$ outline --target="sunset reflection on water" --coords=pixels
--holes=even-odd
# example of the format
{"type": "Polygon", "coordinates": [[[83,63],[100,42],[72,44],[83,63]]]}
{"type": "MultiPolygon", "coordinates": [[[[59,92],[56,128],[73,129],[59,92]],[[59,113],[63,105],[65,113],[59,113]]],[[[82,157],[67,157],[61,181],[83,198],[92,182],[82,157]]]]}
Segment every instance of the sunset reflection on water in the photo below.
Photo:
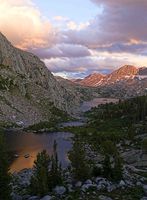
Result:
{"type": "Polygon", "coordinates": [[[61,161],[63,167],[65,167],[69,164],[68,153],[70,150],[72,146],[71,138],[72,134],[70,133],[55,133],[43,134],[23,133],[7,133],[6,136],[6,140],[8,147],[9,152],[13,152],[14,155],[18,155],[18,157],[14,159],[10,167],[10,171],[13,172],[17,172],[25,168],[32,168],[34,163],[35,158],[36,160],[36,155],[44,149],[46,149],[50,156],[51,155],[52,155],[54,139],[57,143],[57,150],[59,158],[59,161],[61,161]],[[28,153],[29,157],[25,159],[25,154],[26,156],[28,153]]]}

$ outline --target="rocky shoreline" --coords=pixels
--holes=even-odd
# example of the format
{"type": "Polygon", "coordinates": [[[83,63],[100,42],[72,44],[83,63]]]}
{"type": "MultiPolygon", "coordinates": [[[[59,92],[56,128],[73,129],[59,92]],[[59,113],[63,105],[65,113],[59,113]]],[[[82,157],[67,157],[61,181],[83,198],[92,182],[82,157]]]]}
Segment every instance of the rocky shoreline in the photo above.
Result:
{"type": "Polygon", "coordinates": [[[65,170],[63,176],[64,174],[64,184],[59,186],[55,187],[52,192],[48,193],[49,194],[44,197],[32,196],[28,193],[27,189],[30,183],[30,180],[33,173],[33,169],[25,169],[21,171],[18,173],[14,173],[13,176],[12,189],[13,187],[12,198],[14,200],[49,200],[70,199],[74,193],[78,191],[79,193],[79,198],[77,199],[86,199],[86,196],[90,194],[92,191],[92,195],[95,196],[99,194],[98,198],[101,200],[109,200],[118,199],[116,198],[111,198],[111,194],[118,190],[125,194],[125,190],[135,188],[137,187],[142,188],[142,193],[143,191],[144,196],[141,197],[140,200],[146,200],[147,198],[147,178],[140,174],[139,176],[139,172],[140,173],[146,172],[146,170],[142,170],[134,167],[130,165],[125,165],[123,169],[123,179],[118,182],[112,182],[102,177],[93,177],[89,179],[84,182],[78,181],[75,182],[71,177],[71,175],[69,171],[65,170]]]}

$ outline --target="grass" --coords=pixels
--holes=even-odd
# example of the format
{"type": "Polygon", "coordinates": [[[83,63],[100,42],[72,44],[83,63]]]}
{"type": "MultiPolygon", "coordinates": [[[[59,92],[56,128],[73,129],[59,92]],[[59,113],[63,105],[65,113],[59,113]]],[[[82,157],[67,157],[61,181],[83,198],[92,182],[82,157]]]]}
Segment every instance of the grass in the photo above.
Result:
{"type": "Polygon", "coordinates": [[[10,122],[0,121],[0,128],[5,128],[3,129],[7,128],[11,128],[14,127],[12,128],[16,127],[15,128],[19,127],[16,123],[10,122]]]}
{"type": "Polygon", "coordinates": [[[40,122],[36,124],[30,126],[24,129],[24,131],[30,130],[34,131],[38,131],[38,132],[44,129],[48,130],[49,131],[57,131],[56,124],[55,122],[49,121],[43,121],[41,122],[40,122]]]}

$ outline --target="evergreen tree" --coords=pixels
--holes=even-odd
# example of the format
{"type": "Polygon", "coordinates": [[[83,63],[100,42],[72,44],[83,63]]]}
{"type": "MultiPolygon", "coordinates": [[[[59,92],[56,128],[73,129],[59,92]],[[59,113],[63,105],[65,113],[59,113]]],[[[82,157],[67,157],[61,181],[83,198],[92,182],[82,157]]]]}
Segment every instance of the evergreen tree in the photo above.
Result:
{"type": "Polygon", "coordinates": [[[56,185],[60,185],[62,182],[62,173],[61,164],[59,164],[57,150],[57,145],[56,141],[54,141],[53,150],[53,154],[51,158],[51,169],[49,175],[49,180],[51,189],[52,188],[56,186],[56,185]]]}
{"type": "Polygon", "coordinates": [[[105,157],[104,159],[103,166],[103,174],[106,178],[116,181],[121,179],[122,177],[122,159],[120,157],[116,147],[113,143],[113,142],[108,140],[108,141],[103,142],[102,147],[103,152],[105,157]]]}
{"type": "Polygon", "coordinates": [[[71,152],[70,153],[69,157],[71,162],[72,168],[73,177],[77,180],[81,180],[81,181],[85,180],[89,178],[90,172],[89,166],[86,160],[85,151],[82,143],[81,142],[79,137],[77,136],[75,136],[73,147],[71,152]]]}
{"type": "Polygon", "coordinates": [[[123,165],[122,164],[122,160],[119,155],[116,155],[115,158],[113,172],[113,180],[118,181],[122,179],[122,171],[123,165]]]}
{"type": "Polygon", "coordinates": [[[103,163],[103,173],[104,177],[108,178],[109,179],[113,178],[112,177],[112,172],[113,174],[110,160],[110,156],[107,154],[106,153],[103,163]]]}
{"type": "Polygon", "coordinates": [[[38,153],[36,161],[34,163],[34,173],[31,179],[30,190],[31,188],[31,193],[37,195],[42,196],[47,194],[50,188],[49,183],[49,168],[50,160],[49,156],[46,151],[47,150],[44,150],[40,153],[38,153]]]}
{"type": "Polygon", "coordinates": [[[38,153],[36,161],[34,163],[34,173],[31,179],[30,190],[31,193],[39,196],[43,196],[47,194],[50,191],[57,185],[62,183],[62,171],[61,166],[58,161],[57,148],[57,144],[55,140],[53,148],[53,154],[50,158],[46,151],[47,150],[44,150],[40,153],[38,153]]]}
{"type": "Polygon", "coordinates": [[[4,136],[1,130],[0,133],[0,199],[3,200],[10,200],[11,198],[10,193],[11,195],[11,188],[10,184],[11,178],[9,171],[9,167],[8,156],[6,148],[6,145],[4,140],[4,136]]]}

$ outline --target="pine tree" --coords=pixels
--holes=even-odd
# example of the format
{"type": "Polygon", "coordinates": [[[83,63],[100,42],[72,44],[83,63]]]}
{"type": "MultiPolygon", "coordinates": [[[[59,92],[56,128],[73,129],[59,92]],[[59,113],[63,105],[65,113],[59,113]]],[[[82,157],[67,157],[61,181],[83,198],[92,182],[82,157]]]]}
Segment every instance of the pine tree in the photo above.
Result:
{"type": "Polygon", "coordinates": [[[108,178],[109,179],[113,178],[112,177],[112,172],[113,174],[110,160],[110,156],[107,154],[106,153],[103,163],[103,173],[104,177],[108,178]]]}
{"type": "Polygon", "coordinates": [[[50,191],[57,185],[62,183],[62,171],[61,166],[58,161],[57,148],[57,144],[55,140],[53,148],[53,154],[50,158],[46,151],[47,150],[44,150],[36,156],[38,157],[34,163],[34,173],[31,179],[30,190],[31,194],[36,194],[34,195],[42,196],[46,195],[50,191]]]}
{"type": "Polygon", "coordinates": [[[113,172],[113,180],[118,181],[122,179],[122,171],[123,165],[122,164],[122,160],[119,155],[116,155],[115,158],[113,172]]]}
{"type": "Polygon", "coordinates": [[[40,153],[38,153],[36,161],[34,163],[34,173],[31,179],[30,190],[31,188],[31,193],[37,195],[41,196],[46,195],[49,191],[50,188],[49,183],[49,168],[50,160],[49,156],[46,151],[47,150],[44,150],[40,153]]]}
{"type": "Polygon", "coordinates": [[[108,141],[103,142],[102,147],[103,152],[105,157],[104,159],[103,166],[103,174],[106,178],[116,181],[121,179],[122,177],[122,167],[123,167],[122,163],[122,159],[120,157],[119,152],[118,152],[116,147],[113,143],[113,142],[108,140],[108,141]]]}
{"type": "Polygon", "coordinates": [[[53,154],[51,158],[51,169],[49,175],[49,177],[50,187],[53,188],[57,185],[60,185],[62,182],[62,173],[61,164],[59,164],[57,150],[57,145],[56,141],[54,141],[53,150],[53,154]]]}
{"type": "Polygon", "coordinates": [[[72,150],[70,153],[69,157],[71,162],[72,168],[73,177],[77,180],[79,180],[83,181],[89,178],[90,172],[89,166],[86,160],[85,151],[83,145],[80,141],[79,137],[77,136],[76,135],[74,142],[72,150]]]}
{"type": "Polygon", "coordinates": [[[8,156],[6,148],[6,145],[4,140],[4,136],[1,130],[0,133],[0,199],[3,200],[10,200],[11,198],[10,193],[11,195],[11,188],[10,184],[11,178],[9,171],[9,167],[8,156]]]}

